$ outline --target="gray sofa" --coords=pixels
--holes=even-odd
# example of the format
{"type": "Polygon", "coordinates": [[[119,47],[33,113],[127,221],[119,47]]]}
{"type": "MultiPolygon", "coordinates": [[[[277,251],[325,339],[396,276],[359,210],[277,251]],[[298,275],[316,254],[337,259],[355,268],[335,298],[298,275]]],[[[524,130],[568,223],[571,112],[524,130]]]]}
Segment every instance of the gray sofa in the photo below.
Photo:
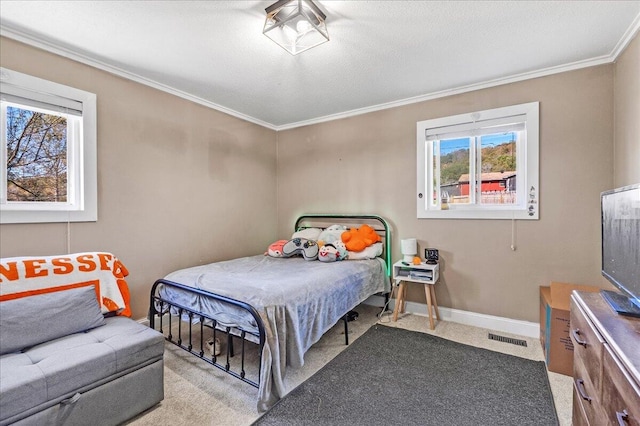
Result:
{"type": "Polygon", "coordinates": [[[164,397],[163,382],[163,361],[164,339],[161,334],[129,318],[117,316],[106,318],[101,313],[93,286],[2,301],[0,305],[0,426],[11,424],[22,425],[114,425],[122,423],[161,401],[164,397]]]}

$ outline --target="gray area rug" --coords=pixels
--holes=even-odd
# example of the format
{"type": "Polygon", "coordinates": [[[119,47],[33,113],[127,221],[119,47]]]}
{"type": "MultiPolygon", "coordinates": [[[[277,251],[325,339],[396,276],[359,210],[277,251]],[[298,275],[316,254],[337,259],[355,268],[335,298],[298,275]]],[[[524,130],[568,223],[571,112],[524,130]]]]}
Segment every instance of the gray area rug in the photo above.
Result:
{"type": "Polygon", "coordinates": [[[462,344],[427,334],[379,325],[375,325],[315,374],[288,394],[253,424],[258,425],[377,425],[390,424],[413,425],[557,425],[558,421],[544,362],[530,360],[462,344]]]}

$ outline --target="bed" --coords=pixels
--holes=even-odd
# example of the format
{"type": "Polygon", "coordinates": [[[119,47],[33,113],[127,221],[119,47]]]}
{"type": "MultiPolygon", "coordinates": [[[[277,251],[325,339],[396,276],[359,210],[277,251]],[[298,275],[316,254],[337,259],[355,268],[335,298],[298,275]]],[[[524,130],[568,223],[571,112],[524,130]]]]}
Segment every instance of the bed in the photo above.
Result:
{"type": "Polygon", "coordinates": [[[312,215],[300,216],[295,222],[294,231],[321,229],[337,224],[351,229],[367,224],[380,236],[381,252],[377,257],[358,260],[344,260],[328,263],[306,260],[302,257],[276,258],[262,254],[178,270],[155,282],[151,289],[149,318],[151,327],[164,333],[166,340],[258,389],[257,410],[264,412],[286,393],[284,378],[287,367],[301,367],[304,363],[304,354],[323,334],[342,320],[345,328],[345,343],[348,344],[348,313],[372,295],[383,294],[387,301],[390,288],[391,254],[391,233],[386,220],[376,215],[312,215]],[[220,353],[219,341],[224,341],[224,350],[220,353]],[[258,371],[247,371],[253,363],[258,371]],[[249,362],[252,352],[256,362],[249,362]]]}

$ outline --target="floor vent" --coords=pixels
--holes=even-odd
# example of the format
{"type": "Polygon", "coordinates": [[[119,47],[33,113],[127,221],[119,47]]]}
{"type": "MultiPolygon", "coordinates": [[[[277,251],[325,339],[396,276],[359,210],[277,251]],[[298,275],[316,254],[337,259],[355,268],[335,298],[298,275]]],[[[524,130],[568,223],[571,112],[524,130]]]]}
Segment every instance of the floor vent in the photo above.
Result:
{"type": "Polygon", "coordinates": [[[488,337],[490,340],[494,340],[502,342],[509,343],[521,346],[527,347],[527,343],[526,340],[517,339],[513,338],[506,337],[489,333],[488,337]]]}

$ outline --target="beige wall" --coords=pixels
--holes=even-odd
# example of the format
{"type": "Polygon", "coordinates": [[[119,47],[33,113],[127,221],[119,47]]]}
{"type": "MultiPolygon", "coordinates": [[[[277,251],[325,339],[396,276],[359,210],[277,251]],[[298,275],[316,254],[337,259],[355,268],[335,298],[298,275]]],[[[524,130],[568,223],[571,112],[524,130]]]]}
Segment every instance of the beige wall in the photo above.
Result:
{"type": "MultiPolygon", "coordinates": [[[[537,322],[539,314],[539,285],[547,285],[551,280],[608,286],[600,274],[600,234],[599,194],[613,184],[613,65],[604,65],[521,82],[286,131],[278,132],[278,199],[279,235],[286,235],[292,221],[298,214],[306,212],[374,213],[387,217],[393,225],[396,260],[400,238],[417,237],[421,248],[434,247],[441,249],[442,279],[436,289],[439,304],[446,307],[516,319],[537,322]],[[416,218],[416,121],[521,103],[540,101],[540,220],[515,222],[516,251],[511,251],[512,223],[507,220],[440,220],[416,218]]],[[[424,303],[424,289],[412,285],[408,299],[424,303]]]]}
{"type": "Polygon", "coordinates": [[[615,64],[614,79],[614,142],[614,188],[635,183],[640,183],[640,37],[637,33],[635,38],[618,58],[615,64]]]}
{"type": "MultiPolygon", "coordinates": [[[[134,318],[144,317],[148,308],[148,291],[154,281],[174,269],[260,252],[276,237],[276,133],[270,130],[108,73],[22,44],[6,38],[0,38],[0,63],[4,67],[71,86],[97,94],[98,122],[98,221],[94,223],[71,223],[71,251],[107,251],[115,253],[128,268],[134,318]]],[[[0,225],[0,256],[49,255],[66,253],[66,224],[0,225]]]]}

